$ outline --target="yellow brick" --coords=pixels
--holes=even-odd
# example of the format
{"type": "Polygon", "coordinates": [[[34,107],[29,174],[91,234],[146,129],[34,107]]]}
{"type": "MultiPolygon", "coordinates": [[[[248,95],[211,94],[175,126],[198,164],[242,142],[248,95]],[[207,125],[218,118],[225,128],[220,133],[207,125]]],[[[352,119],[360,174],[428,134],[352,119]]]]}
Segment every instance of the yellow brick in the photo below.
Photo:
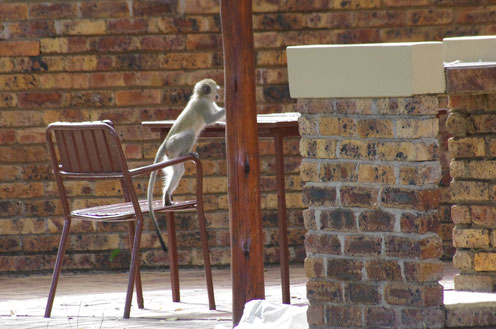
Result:
{"type": "Polygon", "coordinates": [[[210,210],[221,209],[228,209],[229,207],[229,200],[227,195],[223,195],[219,197],[218,196],[214,196],[214,197],[217,201],[217,206],[210,210]]]}
{"type": "Polygon", "coordinates": [[[321,134],[325,136],[341,136],[352,137],[356,135],[356,126],[354,120],[350,118],[323,117],[319,119],[319,129],[321,134]]]}
{"type": "Polygon", "coordinates": [[[470,224],[471,222],[470,208],[466,206],[456,205],[455,205],[451,207],[451,217],[452,221],[456,224],[470,224]]]}
{"type": "Polygon", "coordinates": [[[304,264],[305,271],[306,275],[306,277],[311,279],[314,278],[324,278],[326,275],[324,268],[324,260],[321,258],[310,256],[305,259],[304,264]]]}
{"type": "MultiPolygon", "coordinates": [[[[94,183],[82,181],[68,181],[65,185],[67,194],[70,196],[94,195],[98,195],[101,196],[106,195],[103,189],[97,194],[95,194],[94,183]]],[[[97,202],[104,202],[102,201],[94,201],[97,202]]],[[[104,189],[107,186],[103,186],[104,189]]],[[[104,182],[100,183],[104,184],[104,182]]],[[[91,202],[93,201],[88,201],[91,202]]]]}
{"type": "Polygon", "coordinates": [[[438,151],[437,144],[433,143],[424,143],[402,142],[386,142],[382,143],[378,143],[377,150],[378,155],[379,159],[389,161],[428,161],[437,158],[437,153],[438,151]]]}
{"type": "Polygon", "coordinates": [[[362,140],[342,140],[339,144],[339,157],[347,159],[375,159],[376,155],[376,150],[375,143],[362,140]]]}
{"type": "Polygon", "coordinates": [[[208,13],[215,14],[219,12],[219,2],[214,0],[182,0],[179,6],[179,10],[183,16],[183,14],[190,14],[194,13],[199,14],[199,13],[204,14],[208,13]]]}
{"type": "Polygon", "coordinates": [[[98,62],[98,60],[97,56],[87,55],[83,55],[79,56],[71,56],[66,58],[66,62],[65,67],[68,71],[92,71],[96,70],[98,62]]]}
{"type": "Polygon", "coordinates": [[[496,179],[496,161],[491,161],[487,160],[483,161],[473,161],[465,160],[467,161],[458,160],[460,161],[453,160],[450,164],[450,173],[453,178],[480,179],[496,179]]]}
{"type": "Polygon", "coordinates": [[[54,110],[50,110],[43,113],[43,119],[44,123],[48,124],[52,122],[59,121],[62,115],[63,114],[59,111],[54,110]]]}
{"type": "Polygon", "coordinates": [[[80,20],[74,20],[66,21],[62,22],[61,33],[69,35],[100,35],[106,33],[106,24],[104,20],[96,20],[82,19],[80,20]]]}
{"type": "Polygon", "coordinates": [[[289,208],[304,208],[304,205],[301,192],[296,192],[294,193],[286,193],[285,197],[286,199],[286,206],[289,208]]]}
{"type": "MultiPolygon", "coordinates": [[[[375,105],[376,101],[372,99],[356,99],[355,101],[357,114],[371,114],[373,113],[372,109],[377,105],[375,105]]],[[[365,0],[370,3],[371,1],[369,0],[365,0]]],[[[371,0],[374,1],[378,1],[376,0],[371,0]]]]}
{"type": "Polygon", "coordinates": [[[4,58],[0,58],[0,72],[9,72],[13,70],[14,68],[14,64],[13,59],[5,57],[4,58]]]}
{"type": "Polygon", "coordinates": [[[394,135],[393,123],[391,120],[371,119],[365,119],[363,120],[359,120],[357,124],[357,131],[359,137],[368,138],[392,138],[394,135]]]}
{"type": "Polygon", "coordinates": [[[320,180],[326,182],[330,181],[345,182],[353,182],[357,181],[357,177],[356,163],[350,162],[337,161],[339,162],[328,162],[320,164],[320,180]]]}
{"type": "Polygon", "coordinates": [[[273,65],[286,65],[286,51],[282,50],[259,50],[261,51],[257,51],[256,61],[258,66],[273,65]]]}
{"type": "Polygon", "coordinates": [[[455,254],[453,258],[453,266],[458,269],[462,271],[469,271],[473,270],[474,260],[474,256],[473,252],[467,251],[465,251],[458,249],[455,254]]]}
{"type": "Polygon", "coordinates": [[[485,229],[459,229],[455,228],[453,231],[453,246],[456,248],[485,248],[489,247],[489,230],[485,229]]]}
{"type": "Polygon", "coordinates": [[[36,88],[39,86],[38,76],[26,74],[16,74],[14,75],[4,75],[0,76],[0,90],[24,90],[36,88]]]}
{"type": "Polygon", "coordinates": [[[433,165],[417,166],[401,166],[399,174],[400,183],[404,185],[417,185],[434,184],[438,184],[441,178],[441,166],[437,163],[433,165]]]}
{"type": "Polygon", "coordinates": [[[339,119],[335,117],[321,117],[323,118],[319,118],[319,131],[322,135],[327,136],[338,136],[339,134],[339,119]]]}
{"type": "Polygon", "coordinates": [[[485,253],[477,253],[475,254],[474,263],[474,267],[475,271],[496,271],[496,252],[489,252],[485,253]]]}
{"type": "Polygon", "coordinates": [[[404,98],[395,98],[391,99],[387,98],[379,98],[376,103],[377,109],[379,114],[402,114],[402,109],[404,109],[406,103],[406,99],[404,98]]]}
{"type": "Polygon", "coordinates": [[[41,88],[46,89],[52,89],[56,88],[56,80],[54,75],[52,74],[43,74],[45,75],[40,75],[39,79],[40,81],[41,88]]]}
{"type": "Polygon", "coordinates": [[[113,181],[98,181],[95,185],[95,195],[98,196],[118,196],[122,195],[122,187],[120,182],[119,181],[115,181],[111,180],[113,181]]]}
{"type": "Polygon", "coordinates": [[[489,192],[488,183],[482,182],[460,181],[455,181],[450,183],[450,194],[453,201],[482,201],[489,200],[489,192]]]}
{"type": "Polygon", "coordinates": [[[63,71],[65,70],[66,61],[65,63],[65,57],[61,56],[45,56],[44,59],[47,65],[48,70],[46,71],[50,72],[54,72],[63,71]]]}
{"type": "Polygon", "coordinates": [[[453,158],[482,157],[486,155],[485,145],[484,138],[470,137],[468,138],[459,138],[461,139],[450,138],[448,141],[448,148],[450,157],[453,158]]]}
{"type": "Polygon", "coordinates": [[[67,53],[68,49],[68,42],[66,38],[44,38],[40,40],[40,49],[42,53],[67,53]]]}
{"type": "Polygon", "coordinates": [[[277,195],[273,193],[269,193],[271,194],[266,194],[261,197],[261,208],[264,209],[277,209],[277,195]]]}
{"type": "MultiPolygon", "coordinates": [[[[187,178],[183,177],[180,182],[174,193],[175,195],[184,194],[189,194],[194,193],[196,185],[196,179],[194,178],[187,178]]],[[[162,195],[162,191],[160,186],[160,195],[162,195]]],[[[206,186],[204,184],[204,192],[205,190],[206,186]]]]}
{"type": "Polygon", "coordinates": [[[119,248],[121,240],[119,234],[113,234],[109,235],[96,235],[98,236],[90,235],[74,235],[70,236],[69,247],[72,250],[111,250],[119,248]]]}
{"type": "Polygon", "coordinates": [[[173,19],[170,17],[150,17],[146,20],[148,21],[148,25],[147,29],[149,33],[168,33],[177,32],[177,28],[174,25],[173,19]]]}
{"type": "Polygon", "coordinates": [[[42,183],[5,183],[0,185],[0,199],[25,198],[33,198],[40,197],[44,196],[44,187],[42,183]]]}
{"type": "Polygon", "coordinates": [[[227,178],[225,177],[205,177],[204,180],[204,192],[207,193],[223,193],[227,192],[227,178]]]}
{"type": "Polygon", "coordinates": [[[45,221],[41,219],[33,219],[24,218],[20,219],[9,220],[5,219],[0,221],[0,232],[5,235],[16,234],[14,235],[21,234],[38,234],[45,233],[45,221]]]}
{"type": "Polygon", "coordinates": [[[319,180],[319,170],[318,172],[319,163],[317,162],[311,162],[305,159],[304,159],[301,164],[300,171],[300,175],[302,180],[306,182],[310,181],[314,182],[318,182],[319,180]]]}
{"type": "Polygon", "coordinates": [[[338,9],[355,9],[372,8],[376,8],[380,7],[382,1],[378,0],[352,0],[348,1],[336,0],[332,0],[332,2],[333,8],[338,9]]]}
{"type": "Polygon", "coordinates": [[[265,12],[263,13],[269,12],[273,12],[277,11],[280,7],[279,3],[268,0],[255,0],[253,3],[253,12],[265,12]]]}
{"type": "Polygon", "coordinates": [[[489,155],[494,158],[496,157],[496,138],[490,138],[489,137],[488,142],[489,155]]]}
{"type": "MultiPolygon", "coordinates": [[[[481,274],[479,275],[472,273],[468,274],[462,273],[464,274],[455,274],[454,279],[454,286],[455,290],[460,291],[488,292],[492,293],[494,290],[493,277],[489,275],[485,275],[481,274]]],[[[472,306],[473,310],[470,310],[471,314],[473,312],[478,319],[479,317],[478,312],[474,310],[480,309],[478,305],[472,306]]],[[[458,317],[453,316],[451,323],[447,322],[450,326],[450,327],[456,323],[459,323],[458,317]]]]}
{"type": "Polygon", "coordinates": [[[396,124],[397,138],[416,138],[435,137],[438,135],[439,127],[439,121],[436,117],[432,119],[417,120],[413,119],[399,119],[396,124]]]}
{"type": "Polygon", "coordinates": [[[313,118],[309,118],[305,116],[301,116],[298,121],[299,121],[299,129],[300,135],[316,135],[317,133],[317,128],[316,126],[317,120],[313,118]]]}
{"type": "Polygon", "coordinates": [[[141,86],[160,87],[164,85],[163,79],[164,80],[162,72],[139,72],[137,76],[137,83],[141,86]]]}
{"type": "Polygon", "coordinates": [[[302,138],[300,141],[300,153],[302,157],[307,158],[335,158],[336,148],[337,141],[330,139],[318,139],[302,138]]]}
{"type": "Polygon", "coordinates": [[[391,166],[379,165],[363,164],[359,166],[358,175],[358,181],[362,183],[387,184],[394,184],[396,180],[394,172],[394,167],[391,166]]]}
{"type": "Polygon", "coordinates": [[[3,181],[11,181],[17,179],[20,175],[21,169],[19,166],[15,165],[1,165],[0,168],[0,180],[3,181]]]}
{"type": "Polygon", "coordinates": [[[336,157],[336,147],[337,143],[335,140],[323,139],[318,139],[317,142],[317,158],[326,158],[331,159],[336,157]]]}
{"type": "Polygon", "coordinates": [[[301,192],[303,184],[303,182],[300,176],[298,175],[286,175],[285,178],[285,182],[286,190],[296,191],[300,191],[301,192]]]}

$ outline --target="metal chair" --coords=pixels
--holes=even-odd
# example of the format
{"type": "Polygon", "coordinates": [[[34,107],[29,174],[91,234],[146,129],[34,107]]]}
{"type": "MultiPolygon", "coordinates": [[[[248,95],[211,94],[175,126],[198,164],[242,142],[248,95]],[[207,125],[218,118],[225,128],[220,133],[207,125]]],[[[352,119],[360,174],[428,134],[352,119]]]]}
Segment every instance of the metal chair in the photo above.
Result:
{"type": "Polygon", "coordinates": [[[141,236],[143,228],[143,214],[149,213],[147,200],[138,200],[132,180],[135,176],[150,174],[152,171],[183,162],[192,161],[196,168],[196,199],[177,202],[169,206],[164,206],[161,200],[155,200],[152,205],[156,212],[166,212],[172,292],[174,302],[180,301],[176,238],[174,219],[174,212],[187,209],[197,209],[201,239],[210,310],[215,309],[212,279],[202,198],[202,183],[203,177],[201,161],[193,154],[134,169],[128,168],[119,138],[110,121],[99,121],[97,122],[69,123],[58,122],[50,124],[46,130],[46,138],[54,174],[61,199],[65,221],[58,251],[45,313],[45,317],[50,317],[67,242],[72,219],[77,219],[104,222],[128,222],[131,260],[127,292],[124,310],[124,318],[129,318],[133,291],[136,286],[138,308],[144,307],[139,264],[139,255],[141,236]],[[64,179],[94,180],[111,179],[119,179],[123,190],[123,203],[106,205],[70,211],[69,202],[64,185],[64,179]]]}

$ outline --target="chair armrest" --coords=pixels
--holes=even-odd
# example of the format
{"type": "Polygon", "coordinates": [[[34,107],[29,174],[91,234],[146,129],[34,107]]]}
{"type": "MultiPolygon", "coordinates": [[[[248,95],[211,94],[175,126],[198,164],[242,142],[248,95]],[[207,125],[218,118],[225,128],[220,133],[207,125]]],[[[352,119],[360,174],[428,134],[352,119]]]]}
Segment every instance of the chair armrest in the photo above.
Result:
{"type": "Polygon", "coordinates": [[[190,154],[172,159],[168,159],[168,160],[152,164],[137,168],[129,170],[130,175],[133,176],[144,175],[148,174],[153,171],[162,169],[163,168],[181,163],[189,161],[193,161],[198,170],[199,166],[201,169],[201,163],[197,153],[191,153],[190,154]]]}

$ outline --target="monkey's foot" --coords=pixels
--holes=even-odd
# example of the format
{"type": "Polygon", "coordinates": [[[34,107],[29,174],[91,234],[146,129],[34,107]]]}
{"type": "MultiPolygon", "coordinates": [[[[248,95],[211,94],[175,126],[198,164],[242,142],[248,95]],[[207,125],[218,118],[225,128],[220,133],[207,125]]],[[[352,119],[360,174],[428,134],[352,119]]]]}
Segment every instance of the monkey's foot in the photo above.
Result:
{"type": "Polygon", "coordinates": [[[163,202],[164,206],[169,206],[173,205],[172,199],[171,196],[167,193],[166,193],[163,198],[163,202]]]}
{"type": "Polygon", "coordinates": [[[164,202],[164,206],[172,206],[178,204],[179,204],[179,202],[169,201],[168,202],[164,202]]]}

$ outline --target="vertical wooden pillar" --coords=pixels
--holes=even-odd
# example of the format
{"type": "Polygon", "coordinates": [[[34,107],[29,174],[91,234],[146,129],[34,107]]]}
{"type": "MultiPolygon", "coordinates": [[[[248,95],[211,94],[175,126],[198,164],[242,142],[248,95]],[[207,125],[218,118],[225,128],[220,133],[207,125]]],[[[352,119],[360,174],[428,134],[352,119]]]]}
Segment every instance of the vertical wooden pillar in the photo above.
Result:
{"type": "Polygon", "coordinates": [[[255,78],[254,48],[252,18],[252,0],[221,0],[221,18],[224,53],[225,85],[226,129],[228,172],[229,211],[232,255],[231,268],[233,283],[233,324],[237,326],[242,315],[245,302],[254,299],[265,299],[263,269],[263,244],[259,177],[260,171],[256,114],[255,78]]]}

